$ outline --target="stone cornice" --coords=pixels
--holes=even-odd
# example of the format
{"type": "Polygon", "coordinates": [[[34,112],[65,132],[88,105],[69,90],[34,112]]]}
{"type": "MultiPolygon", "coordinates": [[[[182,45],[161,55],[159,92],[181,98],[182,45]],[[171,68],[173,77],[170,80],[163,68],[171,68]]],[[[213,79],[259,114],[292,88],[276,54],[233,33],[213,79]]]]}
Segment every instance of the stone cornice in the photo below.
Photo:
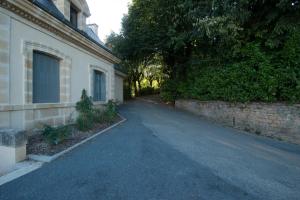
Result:
{"type": "Polygon", "coordinates": [[[119,63],[120,59],[115,56],[111,53],[106,50],[93,42],[70,27],[58,20],[54,17],[36,6],[30,2],[26,0],[0,0],[0,6],[12,12],[45,29],[53,33],[74,44],[79,46],[95,55],[100,57],[112,63],[119,63]]]}

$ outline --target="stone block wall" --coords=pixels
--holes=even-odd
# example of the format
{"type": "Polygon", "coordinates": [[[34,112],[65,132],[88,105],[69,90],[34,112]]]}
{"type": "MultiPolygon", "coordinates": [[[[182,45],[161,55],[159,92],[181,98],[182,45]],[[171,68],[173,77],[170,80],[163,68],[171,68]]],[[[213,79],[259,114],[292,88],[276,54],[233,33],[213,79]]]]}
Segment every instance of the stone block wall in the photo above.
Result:
{"type": "Polygon", "coordinates": [[[58,126],[73,123],[77,116],[77,114],[74,103],[63,103],[59,104],[41,104],[19,105],[14,105],[0,106],[0,128],[17,128],[21,130],[28,130],[41,129],[45,125],[58,126]],[[11,120],[12,117],[15,120],[11,120]]]}
{"type": "Polygon", "coordinates": [[[9,55],[10,49],[9,50],[10,34],[10,17],[6,15],[0,13],[0,104],[8,104],[9,102],[9,59],[10,59],[9,55]]]}
{"type": "Polygon", "coordinates": [[[245,104],[241,103],[230,103],[218,101],[206,102],[207,101],[185,100],[178,100],[175,104],[176,107],[217,122],[232,127],[245,131],[281,139],[290,142],[300,144],[300,105],[289,105],[276,103],[272,104],[262,103],[249,103],[245,104]]]}
{"type": "MultiPolygon", "coordinates": [[[[59,32],[55,31],[52,26],[58,26],[57,21],[49,18],[47,22],[50,25],[45,25],[31,17],[24,11],[21,12],[13,10],[16,14],[12,13],[1,4],[0,13],[0,128],[8,128],[24,130],[38,129],[44,124],[55,126],[68,123],[69,120],[76,119],[75,104],[80,98],[82,89],[92,90],[92,78],[90,77],[89,70],[92,66],[97,68],[106,73],[107,79],[107,100],[114,99],[114,75],[113,60],[107,59],[113,56],[106,57],[102,57],[106,51],[102,49],[95,51],[95,45],[91,44],[75,32],[68,32],[70,37],[66,37],[59,32]],[[57,57],[60,61],[60,102],[53,104],[36,104],[32,102],[33,94],[33,51],[40,51],[57,57]],[[91,45],[89,49],[87,45],[91,45]]],[[[70,3],[70,0],[61,0],[58,2],[63,2],[70,3]]],[[[63,24],[62,29],[70,27],[63,24]]],[[[100,107],[104,102],[98,102],[100,107]]],[[[28,1],[18,1],[23,3],[28,1]]],[[[39,14],[43,17],[43,12],[39,14]]],[[[67,9],[69,5],[65,4],[67,9]]]]}
{"type": "Polygon", "coordinates": [[[65,105],[57,106],[59,105],[52,106],[50,105],[46,108],[39,108],[27,110],[25,110],[25,128],[26,130],[39,129],[43,128],[44,125],[58,126],[73,123],[77,115],[76,111],[74,106],[70,105],[65,105]]]}
{"type": "Polygon", "coordinates": [[[65,103],[67,103],[71,101],[71,74],[72,62],[71,58],[63,53],[58,49],[53,48],[49,46],[32,41],[25,41],[24,44],[23,54],[25,58],[25,84],[24,82],[25,89],[24,87],[25,95],[25,101],[27,104],[31,104],[33,96],[32,91],[33,85],[32,77],[33,79],[33,69],[32,71],[33,63],[33,52],[36,51],[40,51],[55,56],[60,59],[60,102],[65,103]]]}

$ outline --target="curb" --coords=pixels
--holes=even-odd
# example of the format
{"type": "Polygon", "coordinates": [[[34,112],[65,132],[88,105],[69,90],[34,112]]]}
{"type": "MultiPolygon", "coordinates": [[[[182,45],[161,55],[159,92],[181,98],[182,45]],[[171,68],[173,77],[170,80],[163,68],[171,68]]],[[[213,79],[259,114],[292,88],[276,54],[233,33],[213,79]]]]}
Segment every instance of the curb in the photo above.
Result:
{"type": "Polygon", "coordinates": [[[38,155],[31,154],[29,155],[28,156],[29,159],[40,162],[48,163],[53,161],[65,154],[76,148],[85,143],[104,133],[125,122],[128,120],[121,115],[119,113],[118,115],[122,120],[119,122],[107,128],[92,136],[74,145],[63,151],[52,156],[38,155]]]}
{"type": "Polygon", "coordinates": [[[48,163],[58,158],[85,143],[102,134],[127,121],[128,120],[121,115],[119,113],[118,116],[122,119],[120,122],[116,123],[94,135],[74,145],[63,151],[52,156],[34,155],[27,155],[27,156],[31,161],[32,162],[28,161],[22,162],[18,164],[20,168],[16,170],[2,176],[0,176],[0,186],[19,178],[36,170],[40,168],[44,163],[48,163]],[[26,165],[27,163],[27,166],[20,167],[23,165],[26,165]]]}
{"type": "Polygon", "coordinates": [[[9,173],[2,176],[0,176],[0,186],[1,186],[7,183],[25,175],[42,167],[43,163],[39,162],[34,162],[27,161],[17,164],[20,168],[13,171],[9,173]],[[21,165],[23,165],[23,166],[19,166],[21,165]]]}

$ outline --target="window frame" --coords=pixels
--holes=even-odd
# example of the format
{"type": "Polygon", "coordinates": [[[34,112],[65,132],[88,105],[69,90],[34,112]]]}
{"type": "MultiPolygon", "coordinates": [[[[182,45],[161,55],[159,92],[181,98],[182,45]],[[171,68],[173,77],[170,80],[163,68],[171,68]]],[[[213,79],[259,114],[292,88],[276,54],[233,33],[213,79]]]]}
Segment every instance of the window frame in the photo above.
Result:
{"type": "Polygon", "coordinates": [[[61,102],[61,90],[60,86],[61,82],[60,83],[61,73],[60,65],[61,61],[61,58],[58,57],[49,53],[37,50],[33,50],[32,59],[32,103],[35,104],[57,104],[61,102]],[[38,54],[46,56],[56,61],[58,66],[57,73],[58,73],[56,79],[57,77],[57,88],[55,100],[37,100],[35,96],[35,66],[35,54],[38,54]]]}
{"type": "Polygon", "coordinates": [[[94,102],[106,102],[107,100],[107,80],[106,82],[107,77],[106,73],[98,69],[92,69],[92,90],[93,98],[92,98],[94,102]],[[96,98],[96,93],[95,88],[96,90],[95,83],[96,74],[100,74],[101,77],[100,82],[100,99],[98,98],[96,98]],[[104,94],[103,96],[101,95],[104,94]]]}
{"type": "Polygon", "coordinates": [[[73,27],[78,28],[78,23],[79,25],[78,21],[79,17],[79,12],[80,12],[78,8],[72,3],[70,3],[70,23],[73,27]],[[71,20],[73,19],[73,16],[75,16],[75,20],[71,20]]]}

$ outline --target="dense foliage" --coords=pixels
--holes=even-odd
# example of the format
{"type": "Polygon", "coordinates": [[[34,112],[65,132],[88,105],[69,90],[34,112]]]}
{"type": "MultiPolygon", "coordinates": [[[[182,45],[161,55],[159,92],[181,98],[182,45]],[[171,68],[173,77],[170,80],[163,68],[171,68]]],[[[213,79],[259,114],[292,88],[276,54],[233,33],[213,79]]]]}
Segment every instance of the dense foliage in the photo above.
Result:
{"type": "Polygon", "coordinates": [[[134,0],[129,9],[129,14],[123,19],[123,29],[120,35],[110,35],[108,42],[116,53],[124,60],[123,66],[128,69],[131,81],[136,88],[136,82],[139,82],[151,64],[155,60],[156,65],[161,65],[160,76],[161,95],[165,100],[172,101],[177,98],[193,98],[206,100],[247,101],[261,101],[270,102],[279,101],[300,102],[300,6],[298,0],[243,0],[239,1],[229,0],[134,0]]]}
{"type": "Polygon", "coordinates": [[[43,130],[42,134],[45,139],[49,144],[53,145],[57,145],[63,142],[71,133],[71,129],[69,126],[65,126],[53,127],[46,125],[43,130]]]}
{"type": "Polygon", "coordinates": [[[78,112],[78,116],[76,120],[76,124],[77,128],[81,131],[88,131],[92,129],[96,123],[101,123],[99,124],[107,123],[111,123],[116,119],[117,115],[117,105],[111,100],[108,101],[107,105],[105,105],[104,109],[99,108],[95,108],[91,99],[93,99],[92,98],[88,96],[86,90],[82,91],[81,99],[76,105],[76,109],[78,112]]]}

